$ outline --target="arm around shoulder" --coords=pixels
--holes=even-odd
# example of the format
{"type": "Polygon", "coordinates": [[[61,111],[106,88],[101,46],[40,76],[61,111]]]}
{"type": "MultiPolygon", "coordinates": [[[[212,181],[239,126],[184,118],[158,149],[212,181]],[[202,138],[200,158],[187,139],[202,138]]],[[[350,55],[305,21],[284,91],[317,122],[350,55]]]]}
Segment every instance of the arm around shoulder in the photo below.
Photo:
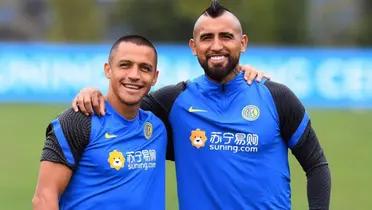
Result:
{"type": "Polygon", "coordinates": [[[167,160],[174,160],[173,142],[173,138],[172,129],[170,124],[168,120],[169,115],[171,111],[173,104],[181,92],[185,90],[186,86],[186,82],[181,82],[175,85],[170,85],[162,88],[156,91],[151,93],[145,97],[141,104],[141,108],[145,110],[149,110],[162,120],[166,127],[168,139],[167,146],[167,154],[166,156],[167,160]]]}
{"type": "Polygon", "coordinates": [[[42,161],[40,165],[38,180],[34,196],[32,202],[33,210],[59,210],[59,198],[67,186],[72,175],[72,170],[63,164],[50,162],[51,161],[42,161]]]}

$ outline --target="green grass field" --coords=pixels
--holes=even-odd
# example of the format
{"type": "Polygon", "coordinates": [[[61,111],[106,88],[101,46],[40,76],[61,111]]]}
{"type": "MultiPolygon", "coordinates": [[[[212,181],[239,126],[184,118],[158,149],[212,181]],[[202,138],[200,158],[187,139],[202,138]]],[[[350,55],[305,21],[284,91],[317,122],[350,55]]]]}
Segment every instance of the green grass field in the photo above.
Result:
{"type": "MultiPolygon", "coordinates": [[[[369,194],[372,188],[372,137],[372,111],[330,110],[310,110],[310,115],[315,129],[327,156],[330,165],[332,177],[332,192],[331,209],[340,210],[358,209],[357,210],[371,209],[372,201],[369,194]]],[[[1,168],[0,177],[0,210],[20,210],[31,209],[31,202],[37,178],[39,159],[44,137],[45,128],[49,121],[64,109],[67,105],[38,105],[0,104],[0,126],[1,130],[0,149],[1,158],[0,163],[1,168]]],[[[305,176],[296,160],[291,157],[293,209],[307,209],[305,176]]],[[[177,198],[176,193],[174,167],[172,163],[168,163],[167,184],[167,209],[172,210],[177,209],[177,198]]]]}

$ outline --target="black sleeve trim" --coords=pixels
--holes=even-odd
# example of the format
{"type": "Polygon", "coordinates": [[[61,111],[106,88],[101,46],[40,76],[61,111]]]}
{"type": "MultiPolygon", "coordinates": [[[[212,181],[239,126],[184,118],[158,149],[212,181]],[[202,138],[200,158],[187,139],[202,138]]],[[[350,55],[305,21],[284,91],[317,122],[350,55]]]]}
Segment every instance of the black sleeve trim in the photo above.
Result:
{"type": "Polygon", "coordinates": [[[49,161],[57,163],[60,163],[67,166],[71,169],[73,170],[72,165],[68,164],[68,163],[64,155],[55,135],[53,131],[52,125],[51,124],[47,127],[46,132],[46,139],[44,145],[44,146],[41,157],[41,161],[49,161]]]}
{"type": "Polygon", "coordinates": [[[178,96],[182,91],[186,89],[186,82],[179,82],[181,83],[164,87],[156,91],[151,93],[145,97],[141,104],[141,109],[148,110],[154,113],[158,117],[162,120],[165,125],[167,132],[168,137],[167,148],[167,154],[166,156],[167,160],[171,160],[174,161],[174,156],[173,139],[172,128],[169,122],[168,117],[174,102],[178,96]]]}
{"type": "Polygon", "coordinates": [[[309,205],[309,209],[325,210],[329,209],[330,198],[331,184],[331,178],[327,160],[326,159],[317,137],[309,122],[303,134],[298,143],[292,150],[292,152],[306,173],[307,179],[307,192],[309,205]]]}
{"type": "MultiPolygon", "coordinates": [[[[328,210],[329,208],[331,183],[331,179],[327,161],[314,131],[311,126],[311,122],[309,121],[303,133],[297,143],[292,149],[292,152],[299,162],[306,174],[307,178],[307,191],[309,206],[310,209],[315,209],[328,210]]],[[[288,142],[297,129],[306,113],[302,104],[292,91],[284,85],[270,81],[266,81],[265,84],[272,96],[279,116],[279,125],[282,138],[288,143],[288,142]]]]}
{"type": "Polygon", "coordinates": [[[288,142],[300,124],[305,114],[305,110],[302,104],[292,91],[289,88],[282,84],[276,83],[269,80],[264,83],[269,90],[273,98],[279,117],[279,125],[282,138],[288,143],[288,142]]]}
{"type": "Polygon", "coordinates": [[[62,131],[67,141],[75,161],[75,166],[68,163],[55,134],[53,128],[52,124],[49,125],[46,132],[46,138],[41,159],[43,162],[43,160],[61,163],[67,166],[73,170],[80,159],[82,153],[89,142],[91,129],[91,117],[86,116],[79,112],[75,113],[72,109],[68,109],[58,117],[58,119],[62,129],[62,131]]]}

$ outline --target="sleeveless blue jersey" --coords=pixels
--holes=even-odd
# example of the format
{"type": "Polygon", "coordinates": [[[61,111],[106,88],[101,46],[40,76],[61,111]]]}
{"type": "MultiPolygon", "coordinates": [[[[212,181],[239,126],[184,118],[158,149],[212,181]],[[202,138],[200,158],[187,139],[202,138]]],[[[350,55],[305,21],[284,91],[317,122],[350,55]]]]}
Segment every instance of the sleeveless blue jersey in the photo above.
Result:
{"type": "Polygon", "coordinates": [[[69,164],[76,166],[68,186],[65,190],[60,199],[60,210],[72,209],[77,210],[100,209],[98,210],[130,209],[165,210],[165,163],[166,131],[163,123],[155,116],[151,112],[140,110],[135,119],[129,121],[125,119],[120,115],[106,102],[107,111],[105,116],[101,117],[95,116],[91,117],[91,130],[89,142],[82,153],[79,161],[75,161],[67,143],[76,140],[66,139],[64,132],[58,119],[52,122],[54,132],[66,158],[69,164]]]}
{"type": "Polygon", "coordinates": [[[306,113],[297,129],[288,141],[282,139],[280,132],[278,115],[273,98],[270,92],[263,82],[247,85],[242,73],[226,84],[219,84],[210,80],[204,75],[188,83],[185,90],[178,95],[173,104],[169,116],[169,120],[172,130],[177,178],[179,205],[181,210],[211,210],[222,209],[226,210],[253,209],[291,209],[290,174],[288,163],[288,148],[295,146],[304,131],[309,120],[306,113]]]}

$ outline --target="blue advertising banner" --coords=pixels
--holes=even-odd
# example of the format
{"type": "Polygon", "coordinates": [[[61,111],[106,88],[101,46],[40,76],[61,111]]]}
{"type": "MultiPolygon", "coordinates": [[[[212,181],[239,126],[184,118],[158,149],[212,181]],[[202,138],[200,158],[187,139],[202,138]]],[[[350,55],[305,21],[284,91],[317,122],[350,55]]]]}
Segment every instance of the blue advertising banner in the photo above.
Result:
{"type": "MultiPolygon", "coordinates": [[[[372,108],[372,49],[303,48],[263,47],[254,46],[248,49],[241,57],[241,63],[251,65],[268,73],[272,76],[272,80],[283,83],[290,87],[307,107],[366,108],[372,108]]],[[[40,102],[44,103],[69,102],[80,89],[87,86],[96,87],[105,91],[108,84],[103,72],[103,66],[106,61],[111,45],[56,44],[38,43],[0,43],[0,102],[40,102]]],[[[158,44],[159,60],[158,68],[160,73],[158,82],[154,89],[184,80],[191,79],[203,74],[196,57],[192,55],[191,51],[186,45],[176,45],[158,44]]]]}

